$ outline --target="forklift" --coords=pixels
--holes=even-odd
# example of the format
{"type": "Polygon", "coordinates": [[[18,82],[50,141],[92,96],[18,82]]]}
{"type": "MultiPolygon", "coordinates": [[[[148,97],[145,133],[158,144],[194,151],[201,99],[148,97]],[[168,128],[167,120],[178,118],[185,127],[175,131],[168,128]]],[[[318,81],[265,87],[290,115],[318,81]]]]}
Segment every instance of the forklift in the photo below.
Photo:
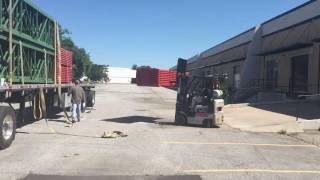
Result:
{"type": "Polygon", "coordinates": [[[196,125],[200,125],[204,127],[209,128],[219,127],[223,121],[224,93],[221,86],[225,81],[227,79],[227,75],[223,74],[219,75],[195,76],[197,75],[192,76],[186,72],[187,66],[187,60],[181,59],[179,57],[177,68],[177,74],[176,83],[178,88],[176,105],[175,120],[175,124],[180,125],[186,125],[191,124],[196,125]]]}

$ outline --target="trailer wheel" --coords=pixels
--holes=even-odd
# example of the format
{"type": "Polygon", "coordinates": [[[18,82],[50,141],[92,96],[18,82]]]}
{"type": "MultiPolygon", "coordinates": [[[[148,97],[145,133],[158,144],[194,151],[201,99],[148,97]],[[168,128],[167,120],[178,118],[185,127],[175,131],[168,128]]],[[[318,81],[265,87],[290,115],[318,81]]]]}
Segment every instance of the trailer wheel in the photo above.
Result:
{"type": "Polygon", "coordinates": [[[0,107],[0,130],[1,128],[0,137],[0,149],[4,149],[9,147],[12,143],[15,138],[16,128],[16,116],[14,110],[10,107],[0,107]]]}
{"type": "Polygon", "coordinates": [[[187,119],[184,115],[179,113],[179,114],[176,115],[175,120],[175,124],[178,125],[182,125],[180,126],[187,125],[187,119]]]}
{"type": "Polygon", "coordinates": [[[88,93],[86,105],[86,107],[94,107],[95,103],[95,91],[90,90],[88,93]]]}
{"type": "Polygon", "coordinates": [[[213,128],[214,126],[213,125],[213,121],[210,119],[205,119],[203,122],[203,126],[206,128],[213,128]]]}

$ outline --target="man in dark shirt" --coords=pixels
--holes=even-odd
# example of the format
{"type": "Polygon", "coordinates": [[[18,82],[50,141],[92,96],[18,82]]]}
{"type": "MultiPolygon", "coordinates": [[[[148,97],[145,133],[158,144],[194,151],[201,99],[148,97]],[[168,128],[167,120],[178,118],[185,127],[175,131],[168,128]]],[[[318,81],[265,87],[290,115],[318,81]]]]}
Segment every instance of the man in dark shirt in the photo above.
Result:
{"type": "Polygon", "coordinates": [[[76,121],[80,122],[80,121],[81,103],[84,102],[85,98],[85,94],[83,89],[80,85],[80,83],[77,79],[74,83],[74,85],[70,90],[69,94],[71,94],[72,112],[72,117],[74,123],[76,121]]]}

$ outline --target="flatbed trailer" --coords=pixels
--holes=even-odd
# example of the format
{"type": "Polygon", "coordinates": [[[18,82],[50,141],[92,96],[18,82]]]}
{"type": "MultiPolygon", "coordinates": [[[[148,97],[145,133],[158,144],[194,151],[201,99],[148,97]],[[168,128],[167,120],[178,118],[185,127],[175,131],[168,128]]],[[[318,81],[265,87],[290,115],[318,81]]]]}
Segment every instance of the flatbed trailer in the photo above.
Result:
{"type": "MultiPolygon", "coordinates": [[[[54,109],[58,109],[61,111],[65,111],[70,105],[70,96],[67,95],[69,91],[73,84],[63,84],[59,85],[49,84],[29,84],[23,85],[19,84],[15,84],[10,87],[6,86],[0,86],[0,131],[0,149],[4,149],[10,146],[14,140],[16,132],[17,124],[23,124],[24,120],[25,106],[27,102],[31,102],[32,106],[33,117],[37,120],[47,117],[47,110],[54,109]],[[18,104],[20,109],[14,109],[12,104],[18,104]],[[40,111],[44,112],[45,110],[46,115],[39,115],[40,111]],[[43,99],[41,99],[41,94],[43,94],[43,99]]],[[[86,95],[86,99],[85,101],[86,107],[93,107],[95,103],[95,93],[94,89],[95,85],[91,84],[82,84],[81,86],[84,90],[86,95]]]]}
{"type": "MultiPolygon", "coordinates": [[[[31,102],[33,115],[37,119],[46,118],[47,110],[54,106],[64,110],[70,102],[70,97],[66,94],[72,86],[70,72],[72,72],[72,62],[68,61],[69,65],[63,64],[63,61],[60,40],[61,36],[58,22],[44,12],[36,6],[29,0],[0,0],[0,96],[0,103],[3,103],[0,107],[0,150],[9,147],[14,140],[17,124],[23,121],[25,106],[26,102],[31,102]],[[14,109],[15,104],[19,105],[19,109],[14,109]]],[[[84,84],[82,86],[86,94],[86,105],[90,107],[94,105],[95,98],[94,85],[84,84]]]]}

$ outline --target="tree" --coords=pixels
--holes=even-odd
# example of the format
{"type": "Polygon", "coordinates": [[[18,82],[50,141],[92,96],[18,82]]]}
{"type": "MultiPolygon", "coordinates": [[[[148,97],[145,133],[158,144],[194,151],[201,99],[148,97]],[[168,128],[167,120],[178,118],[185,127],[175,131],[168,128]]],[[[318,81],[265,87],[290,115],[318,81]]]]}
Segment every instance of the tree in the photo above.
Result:
{"type": "Polygon", "coordinates": [[[61,47],[73,52],[73,78],[75,79],[79,79],[85,75],[88,75],[90,72],[92,64],[93,64],[90,58],[90,56],[88,52],[83,48],[80,48],[77,46],[69,35],[71,34],[69,30],[60,28],[60,33],[62,37],[61,40],[61,47]]]}
{"type": "Polygon", "coordinates": [[[150,69],[152,67],[145,65],[137,67],[137,70],[139,68],[143,68],[150,69]]]}
{"type": "Polygon", "coordinates": [[[75,79],[79,79],[84,76],[88,76],[92,81],[108,80],[107,74],[107,70],[108,66],[103,65],[93,64],[91,60],[90,55],[85,49],[77,46],[74,42],[70,36],[71,32],[67,29],[64,29],[60,28],[61,40],[61,46],[64,48],[73,52],[73,78],[75,79]]]}
{"type": "Polygon", "coordinates": [[[92,64],[90,72],[88,75],[89,78],[94,81],[107,80],[107,74],[106,72],[107,66],[104,65],[92,64]]]}
{"type": "Polygon", "coordinates": [[[133,70],[137,70],[138,66],[137,64],[133,64],[131,69],[133,70]]]}

